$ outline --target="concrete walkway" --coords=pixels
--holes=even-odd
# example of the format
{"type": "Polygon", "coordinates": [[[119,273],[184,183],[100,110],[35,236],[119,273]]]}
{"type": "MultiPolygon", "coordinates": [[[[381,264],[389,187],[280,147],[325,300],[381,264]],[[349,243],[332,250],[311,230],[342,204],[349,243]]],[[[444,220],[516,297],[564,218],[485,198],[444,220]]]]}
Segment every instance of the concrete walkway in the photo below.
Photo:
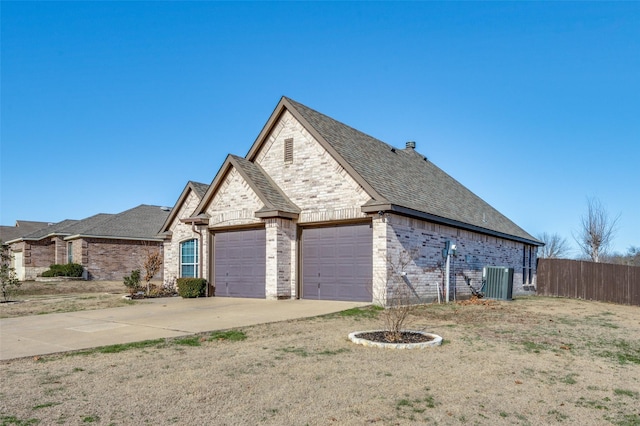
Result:
{"type": "Polygon", "coordinates": [[[0,319],[0,360],[41,355],[145,340],[183,336],[198,333],[315,316],[367,305],[368,303],[301,300],[285,300],[277,301],[258,299],[230,298],[208,298],[184,299],[176,297],[149,300],[132,306],[95,310],[52,314],[5,319],[0,319]]]}

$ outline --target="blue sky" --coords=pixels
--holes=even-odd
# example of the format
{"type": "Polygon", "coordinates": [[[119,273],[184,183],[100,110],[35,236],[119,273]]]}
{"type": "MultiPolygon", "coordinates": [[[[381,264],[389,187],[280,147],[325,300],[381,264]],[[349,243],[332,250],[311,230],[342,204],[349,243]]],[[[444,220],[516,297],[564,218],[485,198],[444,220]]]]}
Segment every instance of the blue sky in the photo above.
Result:
{"type": "Polygon", "coordinates": [[[282,94],[399,148],[414,139],[418,151],[532,234],[557,232],[574,244],[572,237],[585,211],[587,197],[598,197],[612,216],[621,214],[613,249],[624,253],[630,245],[640,246],[640,2],[501,2],[349,3],[94,2],[1,2],[1,224],[13,225],[16,219],[50,221],[81,219],[100,212],[116,213],[143,203],[172,206],[188,180],[210,183],[228,153],[245,156],[282,94]]]}

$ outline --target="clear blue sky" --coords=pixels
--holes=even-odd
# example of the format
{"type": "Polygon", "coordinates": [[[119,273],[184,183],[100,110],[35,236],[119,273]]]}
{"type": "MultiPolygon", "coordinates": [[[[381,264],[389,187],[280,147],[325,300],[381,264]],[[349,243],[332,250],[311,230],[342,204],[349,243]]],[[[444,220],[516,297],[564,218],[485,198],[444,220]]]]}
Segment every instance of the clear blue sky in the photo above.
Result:
{"type": "Polygon", "coordinates": [[[1,2],[1,224],[13,225],[16,219],[47,221],[81,219],[100,212],[116,213],[143,203],[172,206],[188,180],[210,183],[228,153],[244,156],[283,94],[399,148],[412,139],[421,153],[532,234],[555,231],[572,242],[588,197],[598,197],[613,216],[621,214],[614,249],[623,253],[631,245],[640,246],[640,2],[577,2],[349,3],[88,2],[1,2]]]}

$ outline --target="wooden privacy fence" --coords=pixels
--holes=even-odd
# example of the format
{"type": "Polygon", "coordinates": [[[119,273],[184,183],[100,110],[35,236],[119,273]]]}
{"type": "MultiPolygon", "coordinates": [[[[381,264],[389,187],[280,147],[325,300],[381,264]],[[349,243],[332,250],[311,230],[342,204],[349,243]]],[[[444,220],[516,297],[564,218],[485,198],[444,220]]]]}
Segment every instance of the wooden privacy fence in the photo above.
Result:
{"type": "Polygon", "coordinates": [[[556,296],[640,306],[640,267],[562,259],[539,259],[537,270],[537,295],[556,296]]]}

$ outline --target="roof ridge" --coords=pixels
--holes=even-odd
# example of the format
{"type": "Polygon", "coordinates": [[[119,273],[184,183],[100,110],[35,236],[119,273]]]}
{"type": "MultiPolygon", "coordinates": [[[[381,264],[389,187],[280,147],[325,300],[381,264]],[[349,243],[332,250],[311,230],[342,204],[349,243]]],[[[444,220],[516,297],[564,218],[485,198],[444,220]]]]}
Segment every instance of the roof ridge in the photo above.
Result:
{"type": "Polygon", "coordinates": [[[375,140],[391,149],[393,148],[400,149],[371,135],[353,127],[343,122],[316,110],[307,106],[288,97],[283,97],[286,99],[294,106],[304,108],[312,112],[321,116],[326,119],[334,122],[342,126],[369,138],[375,140]]]}
{"type": "Polygon", "coordinates": [[[398,149],[378,139],[289,98],[285,100],[326,144],[356,173],[357,178],[367,183],[386,202],[376,199],[371,204],[387,205],[391,208],[407,209],[435,219],[473,229],[484,229],[489,232],[510,236],[535,243],[537,240],[464,185],[431,162],[423,155],[414,149],[398,149]]]}

